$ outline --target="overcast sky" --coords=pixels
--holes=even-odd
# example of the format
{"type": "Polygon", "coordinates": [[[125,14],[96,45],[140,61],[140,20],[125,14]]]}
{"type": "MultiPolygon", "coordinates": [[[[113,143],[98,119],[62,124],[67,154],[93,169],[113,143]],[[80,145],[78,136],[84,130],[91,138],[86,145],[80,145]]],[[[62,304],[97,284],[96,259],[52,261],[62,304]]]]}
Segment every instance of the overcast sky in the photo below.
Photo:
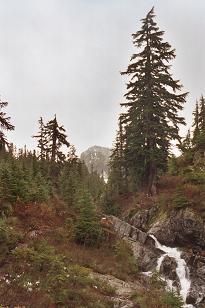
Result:
{"type": "Polygon", "coordinates": [[[8,138],[19,147],[27,144],[30,149],[36,145],[31,137],[37,130],[37,122],[40,116],[48,120],[56,113],[59,122],[65,126],[70,140],[76,147],[79,153],[92,145],[112,146],[117,128],[117,116],[120,111],[119,105],[126,90],[124,77],[119,74],[128,64],[133,51],[131,34],[137,31],[141,25],[140,21],[154,5],[158,23],[161,30],[165,30],[165,38],[176,50],[177,57],[173,62],[174,77],[181,80],[185,90],[190,92],[183,114],[190,123],[196,98],[205,92],[205,0],[17,0],[0,0],[0,89],[1,99],[9,102],[7,112],[16,128],[8,138]]]}

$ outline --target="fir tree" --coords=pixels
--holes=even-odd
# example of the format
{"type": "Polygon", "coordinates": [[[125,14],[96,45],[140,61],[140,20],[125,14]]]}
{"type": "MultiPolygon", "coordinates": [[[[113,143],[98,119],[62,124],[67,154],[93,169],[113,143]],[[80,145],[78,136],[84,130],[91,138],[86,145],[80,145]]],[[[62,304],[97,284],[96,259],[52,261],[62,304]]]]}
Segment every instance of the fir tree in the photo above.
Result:
{"type": "Polygon", "coordinates": [[[38,156],[38,159],[39,157],[41,161],[42,160],[46,159],[46,153],[47,155],[46,147],[48,142],[46,136],[47,138],[46,133],[45,127],[42,116],[41,118],[40,116],[39,123],[39,131],[36,136],[35,134],[33,137],[34,138],[36,138],[38,142],[37,148],[38,147],[40,152],[38,156]]]}
{"type": "Polygon", "coordinates": [[[8,102],[2,102],[0,99],[0,149],[5,149],[6,144],[8,147],[8,142],[5,135],[3,131],[5,130],[9,131],[10,130],[14,130],[14,126],[10,123],[10,117],[7,117],[6,113],[1,110],[8,105],[8,102]]]}
{"type": "Polygon", "coordinates": [[[119,130],[118,130],[114,148],[110,157],[110,170],[111,170],[109,178],[109,183],[113,191],[118,194],[123,193],[126,189],[127,180],[126,163],[124,157],[125,144],[124,131],[123,124],[124,114],[119,115],[119,130]]]}
{"type": "Polygon", "coordinates": [[[193,113],[194,116],[193,125],[192,125],[194,129],[193,132],[193,136],[192,141],[195,151],[199,154],[203,155],[205,150],[205,100],[203,96],[204,95],[202,95],[199,101],[199,105],[197,101],[195,110],[193,113]]]}
{"type": "Polygon", "coordinates": [[[96,211],[95,207],[91,199],[90,195],[87,191],[83,191],[78,203],[80,210],[80,214],[76,223],[74,234],[76,242],[87,246],[98,246],[102,240],[102,231],[97,218],[96,211]]]}
{"type": "Polygon", "coordinates": [[[182,152],[185,153],[191,150],[192,150],[192,142],[191,133],[189,129],[186,136],[182,142],[179,147],[182,152]]]}
{"type": "Polygon", "coordinates": [[[46,151],[50,158],[52,162],[56,161],[61,162],[65,161],[66,157],[65,154],[61,151],[61,147],[65,145],[68,149],[70,147],[70,143],[67,140],[67,136],[66,136],[64,127],[59,125],[55,115],[54,119],[50,120],[45,126],[45,131],[47,142],[46,147],[46,151]]]}
{"type": "Polygon", "coordinates": [[[205,132],[205,100],[203,96],[203,94],[200,99],[199,106],[199,112],[198,119],[199,125],[198,123],[199,127],[200,133],[203,132],[205,132]]]}
{"type": "Polygon", "coordinates": [[[193,125],[192,125],[194,129],[193,133],[193,137],[192,140],[194,146],[195,144],[196,146],[197,142],[199,135],[200,131],[199,126],[199,108],[198,101],[196,101],[196,105],[195,109],[193,113],[194,118],[193,125]]]}
{"type": "Polygon", "coordinates": [[[202,95],[199,102],[199,117],[198,115],[199,121],[199,133],[197,141],[196,149],[202,154],[200,155],[204,155],[205,151],[205,100],[203,96],[204,95],[202,95]]]}
{"type": "Polygon", "coordinates": [[[154,9],[152,9],[142,21],[142,28],[137,33],[133,34],[133,42],[138,51],[132,56],[131,61],[126,71],[122,73],[132,77],[127,86],[128,91],[125,95],[127,101],[121,105],[126,107],[127,111],[125,121],[125,148],[124,153],[127,164],[130,177],[137,187],[141,186],[145,188],[149,195],[155,192],[155,184],[158,171],[166,171],[171,140],[179,140],[179,124],[185,124],[184,118],[179,116],[178,112],[184,108],[182,106],[185,101],[187,93],[179,93],[182,87],[178,80],[174,80],[171,75],[169,61],[175,58],[175,50],[171,48],[170,44],[163,41],[163,36],[164,32],[160,31],[154,19],[154,9]]]}

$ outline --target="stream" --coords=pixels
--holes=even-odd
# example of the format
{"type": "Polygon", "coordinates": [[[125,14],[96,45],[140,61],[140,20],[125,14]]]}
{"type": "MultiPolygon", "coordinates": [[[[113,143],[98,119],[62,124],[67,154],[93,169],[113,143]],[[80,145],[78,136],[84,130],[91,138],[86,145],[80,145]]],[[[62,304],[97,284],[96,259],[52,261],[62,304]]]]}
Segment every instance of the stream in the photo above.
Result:
{"type": "MultiPolygon", "coordinates": [[[[159,272],[162,263],[165,257],[167,256],[175,259],[175,260],[177,264],[176,273],[179,279],[180,283],[180,294],[185,304],[184,303],[184,308],[194,308],[194,306],[192,305],[187,305],[186,303],[186,299],[191,285],[191,281],[189,277],[189,270],[186,263],[184,259],[181,258],[181,254],[182,252],[176,248],[171,248],[166,246],[159,243],[155,236],[150,234],[149,236],[155,241],[155,247],[159,249],[165,253],[163,255],[159,257],[156,270],[157,269],[159,272]]],[[[173,287],[172,288],[173,281],[169,280],[168,279],[167,284],[168,288],[172,289],[173,287]]]]}

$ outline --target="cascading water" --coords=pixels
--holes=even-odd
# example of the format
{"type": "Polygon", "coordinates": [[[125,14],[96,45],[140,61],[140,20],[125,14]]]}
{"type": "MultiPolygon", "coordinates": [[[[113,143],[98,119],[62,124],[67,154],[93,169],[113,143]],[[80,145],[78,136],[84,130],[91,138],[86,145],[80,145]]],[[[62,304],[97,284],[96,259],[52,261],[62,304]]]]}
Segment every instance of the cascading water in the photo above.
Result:
{"type": "MultiPolygon", "coordinates": [[[[171,248],[164,245],[161,245],[154,235],[149,235],[155,242],[155,247],[159,249],[164,252],[166,253],[159,257],[157,265],[157,269],[159,272],[162,263],[165,257],[167,256],[175,259],[177,264],[176,272],[180,282],[180,294],[186,304],[186,299],[190,288],[191,282],[189,276],[189,270],[184,259],[181,258],[181,251],[180,251],[176,248],[171,248]]],[[[169,288],[172,288],[172,283],[173,283],[170,279],[167,283],[169,288]]],[[[185,304],[183,308],[192,308],[195,306],[185,304]]]]}

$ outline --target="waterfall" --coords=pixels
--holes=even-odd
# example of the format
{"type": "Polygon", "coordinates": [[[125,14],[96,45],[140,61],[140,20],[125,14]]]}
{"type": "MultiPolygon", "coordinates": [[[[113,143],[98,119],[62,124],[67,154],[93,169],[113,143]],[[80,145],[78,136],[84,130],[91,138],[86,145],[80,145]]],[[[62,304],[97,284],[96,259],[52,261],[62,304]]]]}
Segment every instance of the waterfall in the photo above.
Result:
{"type": "MultiPolygon", "coordinates": [[[[183,299],[184,303],[185,303],[186,303],[186,299],[191,285],[191,281],[189,277],[189,270],[184,259],[181,258],[181,251],[176,248],[171,248],[164,245],[161,245],[154,235],[149,235],[155,242],[155,247],[159,249],[165,253],[163,255],[159,257],[157,264],[157,269],[159,272],[162,263],[165,257],[167,256],[175,259],[175,260],[177,264],[176,272],[180,282],[180,294],[183,299]]],[[[167,283],[168,287],[172,289],[172,283],[173,283],[170,279],[167,283]]],[[[195,306],[185,304],[183,308],[192,308],[195,306]]]]}

